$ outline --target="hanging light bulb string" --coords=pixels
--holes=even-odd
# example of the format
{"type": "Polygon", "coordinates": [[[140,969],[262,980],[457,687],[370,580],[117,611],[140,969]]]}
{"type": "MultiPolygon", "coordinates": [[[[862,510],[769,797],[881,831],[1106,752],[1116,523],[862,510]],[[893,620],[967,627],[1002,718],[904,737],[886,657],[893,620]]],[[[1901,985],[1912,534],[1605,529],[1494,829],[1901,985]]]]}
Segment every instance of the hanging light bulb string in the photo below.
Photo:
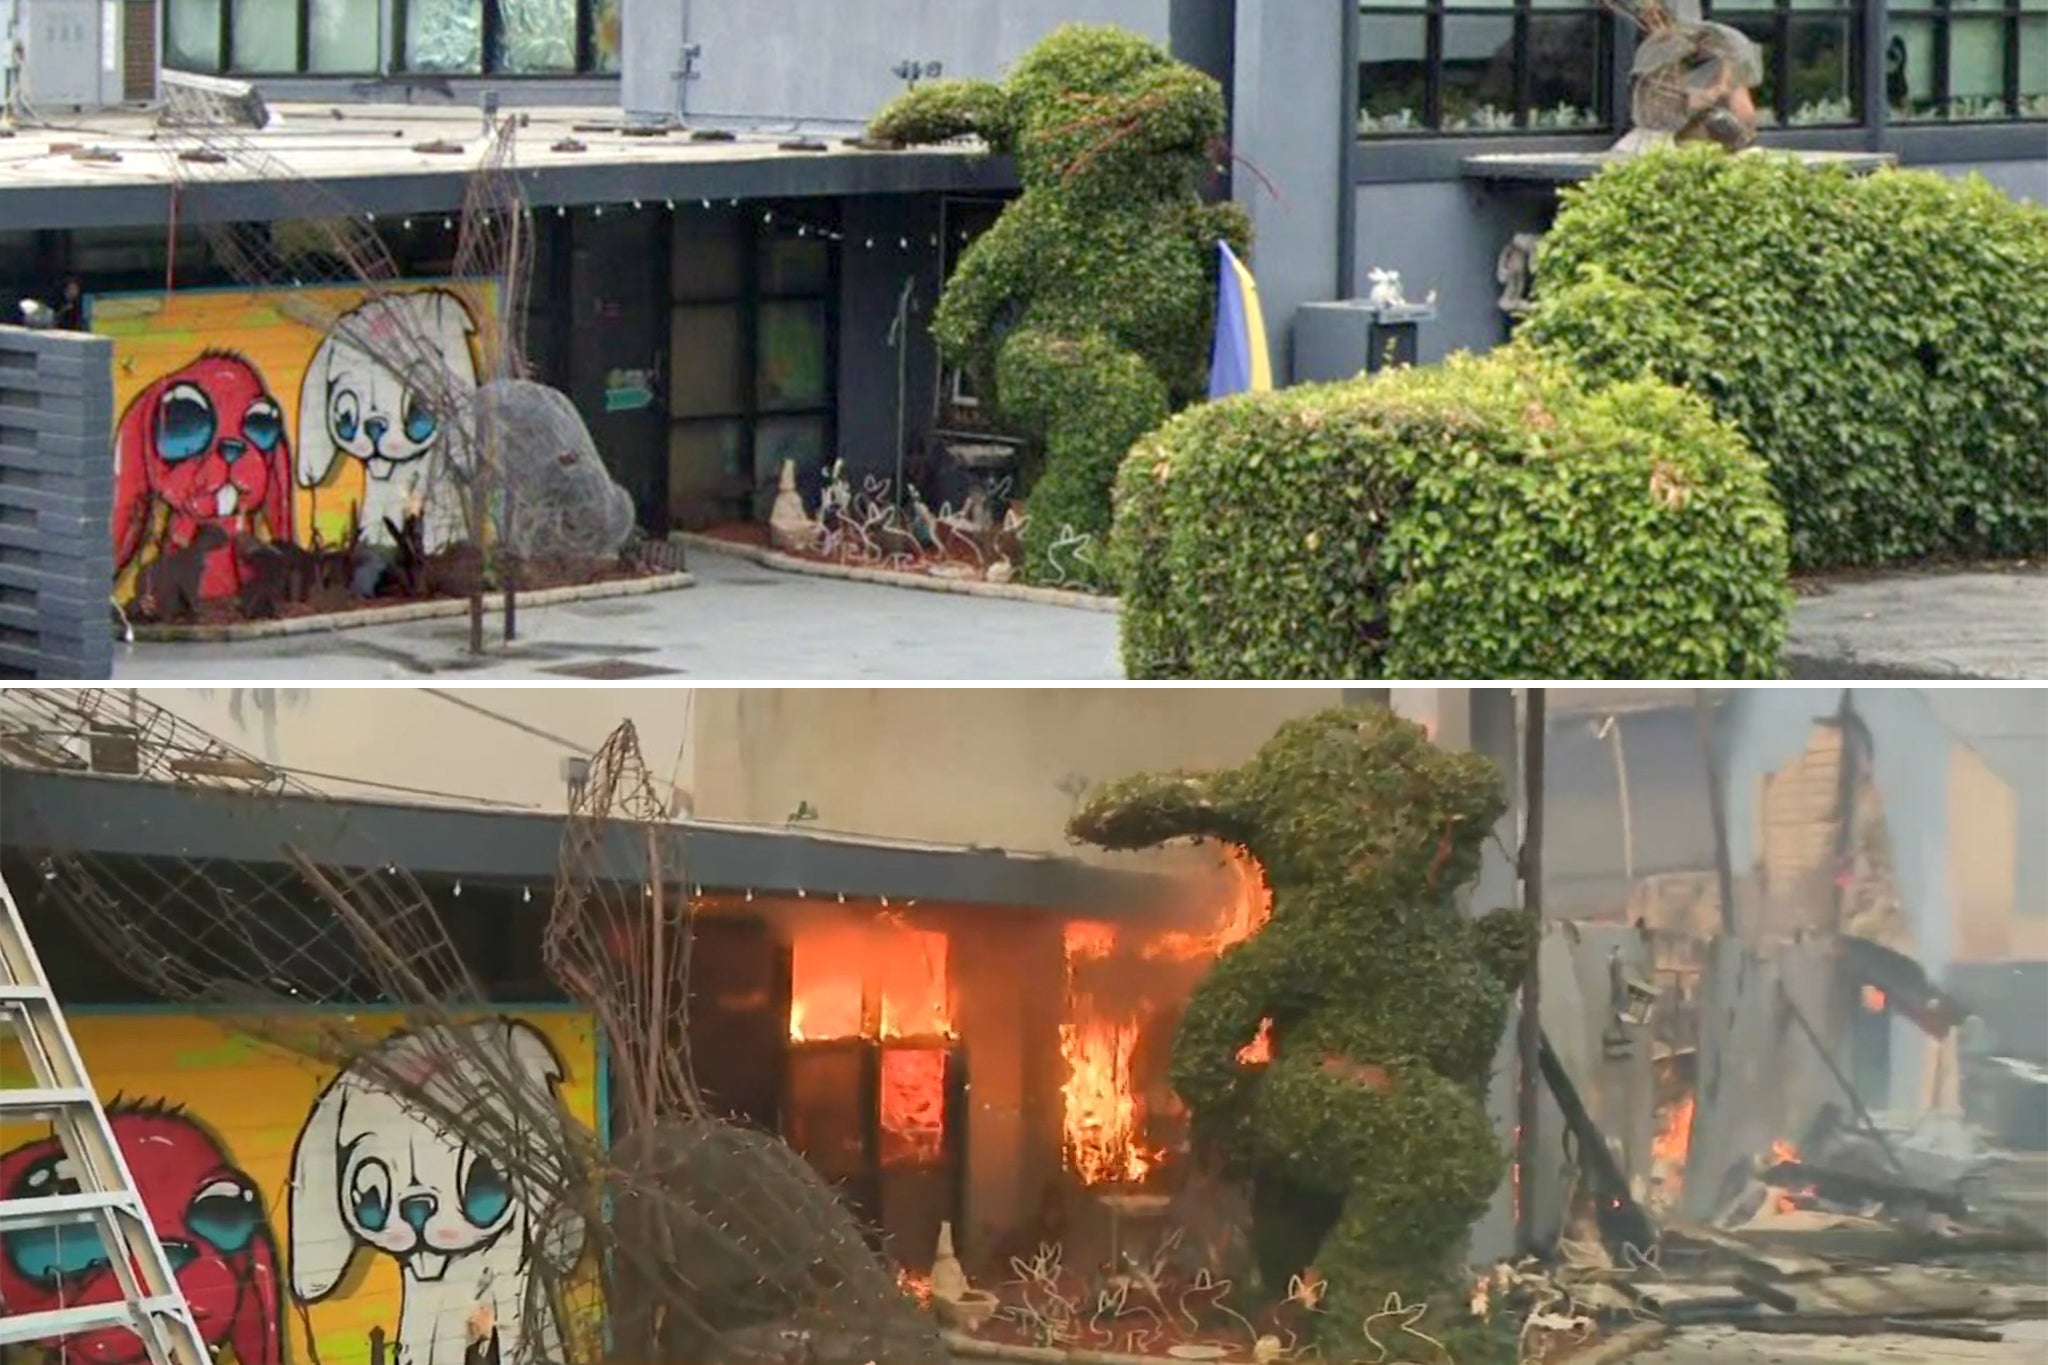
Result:
{"type": "MultiPolygon", "coordinates": [[[[866,252],[908,253],[941,247],[943,237],[939,232],[850,234],[842,228],[786,208],[762,207],[758,221],[762,227],[784,235],[830,242],[866,252]]],[[[549,207],[557,220],[567,220],[573,212],[597,219],[649,212],[678,213],[678,200],[635,198],[619,202],[576,205],[561,203],[538,208],[535,212],[546,212],[549,207]]],[[[730,211],[752,206],[756,201],[699,197],[695,207],[708,213],[721,205],[730,211]]],[[[407,214],[398,216],[400,230],[410,232],[414,227],[414,216],[407,214]]],[[[952,234],[957,244],[970,242],[972,234],[962,228],[952,234]]],[[[459,225],[456,218],[443,214],[441,218],[443,230],[453,230],[459,225]]],[[[363,219],[373,225],[381,221],[378,213],[366,212],[363,219]]]]}

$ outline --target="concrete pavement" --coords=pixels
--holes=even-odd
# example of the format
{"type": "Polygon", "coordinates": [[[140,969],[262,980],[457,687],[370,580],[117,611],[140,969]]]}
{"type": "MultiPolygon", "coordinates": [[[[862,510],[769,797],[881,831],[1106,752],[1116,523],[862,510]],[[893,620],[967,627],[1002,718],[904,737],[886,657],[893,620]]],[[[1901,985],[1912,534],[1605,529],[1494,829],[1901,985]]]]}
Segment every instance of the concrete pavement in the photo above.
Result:
{"type": "MultiPolygon", "coordinates": [[[[1066,607],[931,592],[778,572],[713,552],[693,551],[688,562],[698,586],[674,592],[519,610],[520,639],[508,647],[494,641],[481,658],[468,654],[466,617],[234,643],[142,643],[116,646],[115,678],[126,681],[193,681],[210,679],[373,680],[451,676],[548,681],[683,678],[824,680],[1120,679],[1114,614],[1066,607]]],[[[487,640],[498,625],[495,614],[487,620],[487,640]]]]}
{"type": "MultiPolygon", "coordinates": [[[[457,676],[506,679],[767,678],[782,680],[1111,680],[1121,678],[1114,614],[1051,605],[957,595],[786,573],[699,548],[689,558],[699,586],[678,592],[521,610],[522,640],[474,659],[467,652],[467,623],[459,618],[231,644],[142,644],[116,647],[116,678],[131,681],[227,679],[364,680],[457,676]]],[[[1791,677],[1807,679],[2048,679],[2048,569],[1908,573],[1830,579],[1806,585],[1796,607],[1784,661],[1791,677]]]]}

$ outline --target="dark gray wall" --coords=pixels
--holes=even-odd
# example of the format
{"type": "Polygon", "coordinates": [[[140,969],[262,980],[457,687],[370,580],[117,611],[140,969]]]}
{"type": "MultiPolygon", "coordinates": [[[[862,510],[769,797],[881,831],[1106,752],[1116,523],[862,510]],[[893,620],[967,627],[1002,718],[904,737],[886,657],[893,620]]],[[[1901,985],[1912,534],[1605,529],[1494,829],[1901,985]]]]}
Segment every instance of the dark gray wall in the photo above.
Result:
{"type": "Polygon", "coordinates": [[[858,125],[905,85],[892,71],[899,62],[940,62],[947,76],[993,78],[1051,29],[1068,22],[1114,23],[1166,43],[1176,0],[784,0],[626,0],[622,93],[625,109],[634,116],[661,116],[677,110],[676,73],[684,44],[698,45],[697,73],[682,92],[682,110],[690,120],[858,125]]]}
{"type": "Polygon", "coordinates": [[[1419,302],[1432,290],[1437,292],[1438,318],[1420,325],[1420,360],[1431,363],[1458,349],[1485,350],[1504,340],[1503,316],[1496,304],[1501,289],[1494,275],[1499,252],[1515,233],[1541,230],[1549,214],[1546,199],[1530,194],[1489,191],[1467,180],[1362,185],[1358,187],[1355,246],[1358,289],[1365,290],[1368,270],[1382,267],[1400,272],[1407,297],[1419,302]]]}
{"type": "Polygon", "coordinates": [[[928,242],[939,229],[938,197],[865,196],[843,200],[838,361],[838,449],[857,485],[860,474],[893,475],[897,449],[898,351],[887,340],[906,278],[914,282],[906,361],[905,430],[912,444],[930,424],[937,363],[929,330],[940,287],[939,255],[928,242]],[[898,242],[908,240],[911,250],[899,249],[898,242]]]}
{"type": "Polygon", "coordinates": [[[1340,56],[1345,44],[1345,8],[1320,0],[1239,0],[1236,17],[1234,140],[1238,163],[1233,180],[1235,198],[1249,211],[1257,235],[1252,259],[1267,325],[1276,381],[1285,382],[1291,350],[1291,318],[1301,304],[1338,298],[1341,191],[1349,179],[1345,81],[1340,56]]]}
{"type": "Polygon", "coordinates": [[[112,580],[113,392],[111,339],[83,334],[0,327],[0,676],[93,681],[111,677],[112,653],[109,598],[112,580]]]}

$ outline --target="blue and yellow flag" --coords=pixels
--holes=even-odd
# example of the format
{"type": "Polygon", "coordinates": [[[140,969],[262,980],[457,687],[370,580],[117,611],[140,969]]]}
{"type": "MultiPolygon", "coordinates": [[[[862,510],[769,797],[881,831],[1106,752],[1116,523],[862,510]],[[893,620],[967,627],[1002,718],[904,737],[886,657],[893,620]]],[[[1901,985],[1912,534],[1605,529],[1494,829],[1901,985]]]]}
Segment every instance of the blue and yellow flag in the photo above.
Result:
{"type": "Polygon", "coordinates": [[[1212,400],[1238,393],[1270,391],[1273,386],[1271,361],[1257,286],[1251,271],[1239,260],[1226,243],[1218,242],[1223,264],[1220,272],[1209,396],[1212,400]]]}

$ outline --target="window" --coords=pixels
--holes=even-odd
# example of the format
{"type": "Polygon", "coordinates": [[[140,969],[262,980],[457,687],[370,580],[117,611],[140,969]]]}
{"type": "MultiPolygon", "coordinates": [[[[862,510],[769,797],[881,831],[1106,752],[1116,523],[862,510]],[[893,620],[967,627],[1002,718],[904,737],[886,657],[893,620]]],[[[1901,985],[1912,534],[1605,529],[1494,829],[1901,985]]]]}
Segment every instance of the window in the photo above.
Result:
{"type": "Polygon", "coordinates": [[[1765,77],[1755,93],[1759,127],[1849,125],[1861,121],[1860,81],[1862,37],[1861,0],[1708,0],[1706,16],[1741,31],[1759,46],[1765,77]]]}
{"type": "Polygon", "coordinates": [[[192,72],[257,76],[293,74],[374,75],[387,68],[424,74],[534,76],[616,73],[620,66],[620,0],[169,0],[163,10],[163,46],[167,65],[192,72]]]}
{"type": "Polygon", "coordinates": [[[1890,0],[1889,35],[1885,57],[1886,89],[1892,120],[1903,122],[1975,122],[2015,118],[2048,119],[2048,0],[1890,0]]]}
{"type": "Polygon", "coordinates": [[[1372,0],[1360,6],[1358,132],[1363,136],[1521,131],[1590,131],[1608,126],[1610,119],[1607,69],[1612,30],[1604,9],[1575,0],[1372,0]]]}

